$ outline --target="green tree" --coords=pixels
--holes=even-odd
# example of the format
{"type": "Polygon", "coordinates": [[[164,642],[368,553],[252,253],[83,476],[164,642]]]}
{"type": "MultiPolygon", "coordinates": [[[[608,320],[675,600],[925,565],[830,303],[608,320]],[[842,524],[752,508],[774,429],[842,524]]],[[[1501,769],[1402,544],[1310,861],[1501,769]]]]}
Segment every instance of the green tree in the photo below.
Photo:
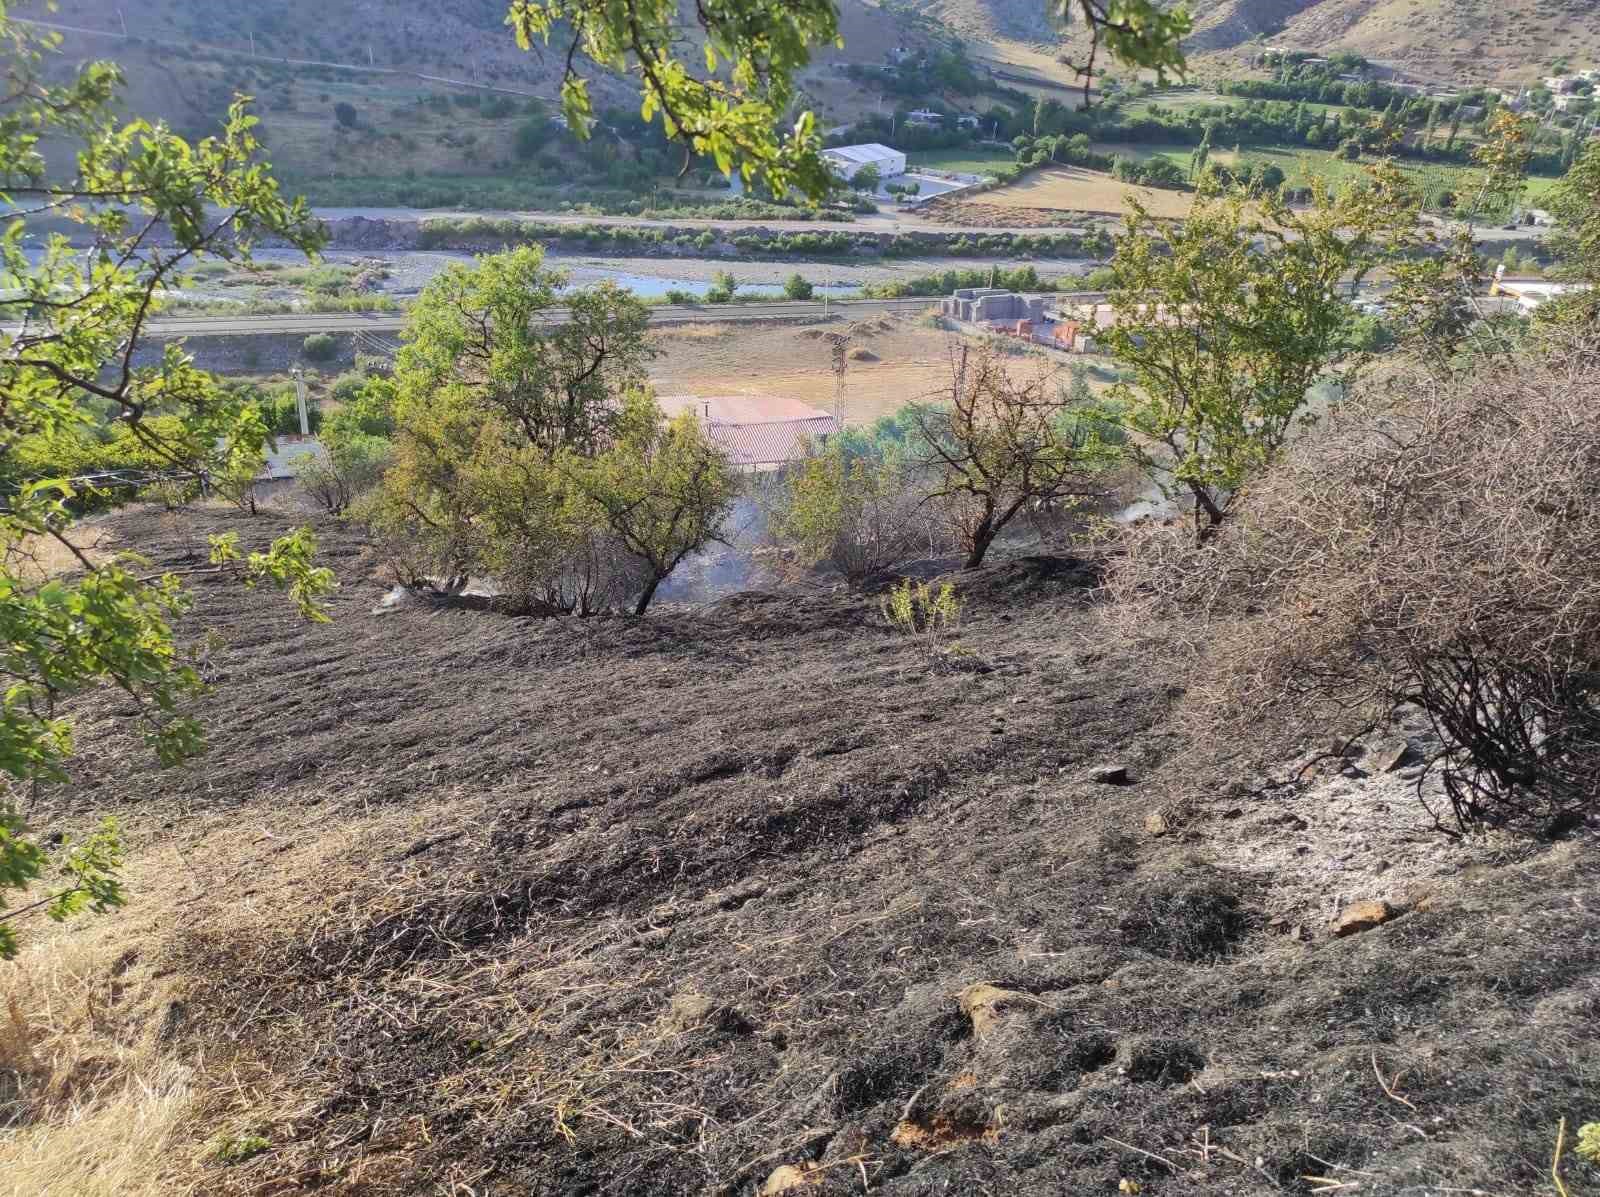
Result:
{"type": "Polygon", "coordinates": [[[545,268],[539,248],[523,247],[445,270],[429,284],[413,307],[396,365],[394,462],[379,489],[358,509],[389,546],[403,574],[455,589],[469,576],[492,576],[506,601],[528,611],[587,614],[648,601],[660,579],[699,541],[689,530],[714,526],[715,477],[684,463],[698,460],[685,432],[662,432],[658,412],[648,429],[643,400],[627,398],[645,387],[648,311],[634,296],[609,285],[558,294],[567,276],[545,268]],[[560,304],[571,312],[568,322],[550,325],[549,310],[560,304]]]}
{"type": "Polygon", "coordinates": [[[1574,289],[1539,310],[1540,318],[1574,322],[1592,329],[1600,320],[1600,142],[1591,141],[1563,177],[1549,192],[1545,201],[1558,224],[1550,242],[1559,264],[1558,277],[1575,285],[1574,289]]]}
{"type": "MultiPolygon", "coordinates": [[[[46,64],[60,39],[14,22],[0,2],[0,42],[5,48],[8,83],[0,108],[0,193],[7,209],[0,244],[6,278],[0,320],[0,475],[11,484],[0,522],[0,618],[7,687],[0,709],[0,769],[14,781],[13,794],[66,778],[74,728],[61,703],[76,692],[110,683],[126,693],[149,746],[164,764],[184,759],[202,749],[201,729],[186,704],[202,688],[171,627],[189,602],[177,575],[154,577],[131,556],[94,560],[81,551],[74,528],[82,510],[110,500],[68,477],[38,471],[63,445],[101,455],[111,448],[182,490],[233,477],[241,465],[259,460],[266,427],[245,395],[222,387],[174,344],[148,367],[132,364],[149,317],[203,255],[243,260],[258,237],[273,235],[312,252],[323,236],[302,201],[286,202],[260,160],[251,117],[241,102],[231,107],[218,135],[190,145],[161,126],[117,117],[122,75],[113,63],[91,62],[69,75],[46,64]],[[22,560],[38,540],[54,540],[77,558],[79,572],[40,582],[22,560]],[[39,216],[73,222],[99,249],[82,255],[60,234],[32,237],[39,216]],[[46,141],[76,154],[43,154],[46,141]],[[156,227],[167,229],[166,243],[155,244],[156,227]]],[[[32,836],[22,810],[9,798],[0,801],[0,958],[16,953],[16,920],[33,912],[58,918],[120,904],[120,847],[111,825],[78,844],[48,851],[32,836]],[[46,873],[55,876],[40,897],[29,892],[46,873]]],[[[305,530],[278,539],[268,551],[241,555],[233,540],[215,540],[211,567],[284,586],[307,615],[315,618],[332,575],[312,564],[315,539],[305,530]]]]}
{"type": "Polygon", "coordinates": [[[811,300],[814,293],[814,286],[797,272],[793,274],[785,281],[783,291],[786,298],[795,301],[811,300]]]}
{"type": "Polygon", "coordinates": [[[876,191],[881,181],[881,174],[876,166],[869,163],[858,169],[850,179],[851,186],[857,190],[871,193],[876,191]]]}
{"type": "Polygon", "coordinates": [[[569,453],[562,465],[581,495],[594,506],[614,537],[643,567],[632,612],[643,617],[661,582],[689,555],[700,550],[718,536],[736,493],[736,478],[724,455],[707,439],[695,414],[685,411],[668,423],[649,391],[635,390],[626,395],[614,442],[603,452],[590,457],[569,453]]]}
{"type": "MultiPolygon", "coordinates": [[[[643,98],[642,115],[646,121],[660,117],[667,136],[684,141],[694,155],[712,158],[723,174],[738,169],[747,183],[760,179],[774,195],[795,189],[818,201],[837,185],[819,155],[820,141],[812,112],[787,117],[798,97],[795,79],[816,46],[840,45],[837,0],[728,0],[691,7],[700,36],[686,39],[678,0],[512,0],[507,21],[523,49],[557,39],[565,55],[561,102],[569,124],[582,138],[597,124],[583,62],[637,76],[643,98]],[[703,47],[703,62],[692,61],[682,50],[691,41],[703,47]]],[[[1169,9],[1150,0],[1041,0],[1065,20],[1081,22],[1090,32],[1090,54],[1078,68],[1088,90],[1097,56],[1103,49],[1125,65],[1181,75],[1186,65],[1179,43],[1192,24],[1184,6],[1169,9]]]]}
{"type": "Polygon", "coordinates": [[[354,128],[358,123],[358,112],[352,104],[341,100],[334,105],[334,111],[337,122],[341,127],[354,128]]]}
{"type": "Polygon", "coordinates": [[[1310,207],[1296,212],[1273,193],[1251,195],[1239,190],[1199,200],[1182,226],[1159,224],[1135,202],[1113,260],[1115,324],[1096,338],[1133,375],[1110,392],[1127,410],[1133,450],[1170,496],[1185,495],[1193,499],[1197,534],[1204,540],[1223,522],[1247,481],[1277,454],[1304,411],[1311,388],[1345,348],[1350,307],[1338,294],[1339,283],[1390,257],[1414,235],[1419,199],[1397,172],[1379,168],[1360,186],[1334,194],[1317,183],[1310,207]]]}

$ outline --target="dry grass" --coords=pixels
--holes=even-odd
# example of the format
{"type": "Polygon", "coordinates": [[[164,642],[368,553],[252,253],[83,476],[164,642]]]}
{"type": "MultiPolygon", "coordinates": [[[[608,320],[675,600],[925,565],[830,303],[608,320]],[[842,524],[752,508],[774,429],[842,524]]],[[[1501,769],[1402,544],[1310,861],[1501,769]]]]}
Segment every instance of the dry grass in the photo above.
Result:
{"type": "MultiPolygon", "coordinates": [[[[79,571],[83,567],[77,557],[55,537],[29,535],[7,552],[8,564],[27,582],[37,583],[79,571]]],[[[71,533],[75,546],[89,560],[97,564],[109,558],[111,554],[104,529],[91,525],[80,525],[71,533]]]]}
{"type": "MultiPolygon", "coordinates": [[[[661,334],[658,342],[663,352],[651,368],[652,380],[659,394],[762,394],[795,397],[824,411],[832,411],[836,386],[829,349],[815,327],[728,325],[690,325],[661,334]]],[[[833,324],[828,330],[852,333],[852,352],[847,372],[843,412],[846,422],[863,425],[948,385],[951,347],[961,342],[960,336],[912,319],[884,317],[851,325],[833,324]]]]}
{"type": "Polygon", "coordinates": [[[160,1182],[174,1136],[190,1106],[190,1068],[160,1051],[160,1023],[167,989],[126,945],[124,920],[108,920],[31,938],[18,960],[0,966],[0,987],[6,992],[5,1010],[0,1012],[0,1125],[10,1128],[0,1135],[0,1194],[34,1197],[134,1197],[171,1191],[160,1182]]]}
{"type": "Polygon", "coordinates": [[[1162,189],[1134,186],[1120,181],[1108,174],[1075,167],[1059,167],[1035,171],[1018,183],[984,193],[981,203],[1002,208],[1037,209],[1119,215],[1130,212],[1127,197],[1132,193],[1155,217],[1182,218],[1188,214],[1193,198],[1191,194],[1162,189]]]}

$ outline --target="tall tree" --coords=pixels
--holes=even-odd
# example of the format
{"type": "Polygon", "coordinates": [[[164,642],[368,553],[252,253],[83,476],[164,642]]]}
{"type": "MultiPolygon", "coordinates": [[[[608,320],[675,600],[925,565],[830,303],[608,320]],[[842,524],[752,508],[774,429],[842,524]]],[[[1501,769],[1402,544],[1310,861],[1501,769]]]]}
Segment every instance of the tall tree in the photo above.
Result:
{"type": "MultiPolygon", "coordinates": [[[[136,450],[143,462],[179,490],[237,477],[259,458],[266,429],[253,406],[205,373],[177,346],[168,345],[156,364],[136,365],[147,322],[194,261],[206,255],[243,261],[256,239],[270,234],[313,252],[324,236],[302,201],[285,201],[260,158],[251,117],[241,101],[230,109],[218,135],[192,145],[161,126],[117,116],[123,75],[111,62],[90,62],[60,84],[46,61],[60,40],[13,21],[0,1],[0,45],[8,80],[0,106],[0,199],[6,207],[0,245],[0,473],[8,492],[0,518],[0,632],[7,689],[0,710],[0,770],[14,782],[0,801],[0,959],[15,954],[17,919],[30,912],[59,916],[120,903],[119,846],[111,830],[51,853],[40,846],[14,796],[65,777],[75,742],[61,701],[90,686],[113,684],[127,695],[152,749],[164,763],[183,759],[202,748],[199,724],[184,708],[201,683],[183,659],[171,621],[188,603],[178,576],[148,577],[148,567],[130,556],[90,557],[75,527],[83,509],[109,500],[72,478],[39,473],[40,449],[69,445],[90,461],[112,441],[136,450]],[[25,560],[40,541],[54,542],[74,558],[77,572],[41,582],[25,560]],[[69,222],[93,250],[84,253],[59,231],[35,236],[39,218],[69,222]],[[59,884],[16,900],[48,867],[62,876],[59,884]],[[43,154],[44,142],[76,148],[74,155],[43,154]]],[[[332,583],[331,574],[312,565],[314,539],[304,530],[276,541],[268,552],[242,555],[233,538],[214,541],[212,570],[238,570],[285,587],[308,616],[321,617],[317,599],[332,583]]]]}

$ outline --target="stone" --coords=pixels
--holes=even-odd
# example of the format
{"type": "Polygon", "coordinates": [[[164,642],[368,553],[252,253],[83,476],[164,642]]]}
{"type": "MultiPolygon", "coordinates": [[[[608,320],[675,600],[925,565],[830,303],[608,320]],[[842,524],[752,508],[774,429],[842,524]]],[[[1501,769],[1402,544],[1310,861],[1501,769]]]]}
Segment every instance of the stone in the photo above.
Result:
{"type": "Polygon", "coordinates": [[[799,1164],[780,1166],[771,1173],[758,1191],[758,1197],[776,1197],[813,1188],[820,1184],[823,1178],[821,1166],[810,1162],[803,1162],[799,1164]]]}
{"type": "Polygon", "coordinates": [[[682,1033],[704,1026],[728,1033],[748,1033],[752,1028],[748,1021],[734,1008],[697,993],[685,993],[674,996],[662,1021],[669,1030],[682,1033]]]}
{"type": "Polygon", "coordinates": [[[1113,785],[1128,785],[1133,782],[1127,766],[1120,764],[1105,764],[1093,768],[1089,774],[1090,780],[1097,783],[1113,785]]]}
{"type": "Polygon", "coordinates": [[[1368,759],[1372,770],[1379,773],[1393,772],[1411,759],[1411,744],[1403,739],[1381,741],[1372,748],[1368,759]]]}
{"type": "Polygon", "coordinates": [[[1167,819],[1160,811],[1153,811],[1145,816],[1144,823],[1145,832],[1153,837],[1159,837],[1168,833],[1171,829],[1167,819]]]}
{"type": "Polygon", "coordinates": [[[1332,923],[1331,932],[1334,937],[1344,937],[1370,930],[1390,921],[1397,916],[1396,910],[1383,900],[1372,900],[1355,903],[1345,908],[1332,923]]]}
{"type": "Polygon", "coordinates": [[[957,996],[958,1004],[962,1012],[971,1020],[975,1037],[982,1037],[996,1025],[1007,1008],[1023,1002],[1034,1001],[1029,995],[984,983],[976,983],[961,991],[957,996]]]}

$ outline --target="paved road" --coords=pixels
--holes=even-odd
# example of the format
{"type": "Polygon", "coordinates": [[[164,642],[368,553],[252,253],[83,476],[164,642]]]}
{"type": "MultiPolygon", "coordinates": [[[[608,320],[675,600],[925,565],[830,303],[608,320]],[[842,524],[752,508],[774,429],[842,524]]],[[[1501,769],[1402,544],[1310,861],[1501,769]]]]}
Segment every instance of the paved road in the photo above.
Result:
{"type": "MultiPolygon", "coordinates": [[[[157,338],[327,333],[394,334],[404,327],[406,316],[403,312],[321,314],[217,315],[161,318],[145,326],[148,334],[157,338]]],[[[650,308],[651,321],[658,324],[753,321],[837,314],[848,318],[892,312],[921,311],[938,301],[930,298],[838,301],[829,303],[784,301],[722,305],[663,305],[650,308]]],[[[549,315],[549,323],[562,323],[566,318],[567,308],[552,308],[549,315]]]]}
{"type": "MultiPolygon", "coordinates": [[[[356,218],[402,222],[442,219],[516,219],[552,225],[576,225],[627,226],[649,228],[765,229],[789,232],[937,233],[955,235],[1085,235],[1092,227],[1086,224],[1039,227],[944,224],[909,213],[880,212],[874,215],[860,215],[850,222],[810,220],[701,218],[648,218],[633,216],[591,216],[532,211],[483,211],[366,207],[314,207],[312,212],[324,221],[341,221],[356,218]]],[[[1120,226],[1121,218],[1107,214],[1099,220],[1120,226]]],[[[1142,194],[1149,189],[1130,187],[1134,192],[1142,194]]]]}

